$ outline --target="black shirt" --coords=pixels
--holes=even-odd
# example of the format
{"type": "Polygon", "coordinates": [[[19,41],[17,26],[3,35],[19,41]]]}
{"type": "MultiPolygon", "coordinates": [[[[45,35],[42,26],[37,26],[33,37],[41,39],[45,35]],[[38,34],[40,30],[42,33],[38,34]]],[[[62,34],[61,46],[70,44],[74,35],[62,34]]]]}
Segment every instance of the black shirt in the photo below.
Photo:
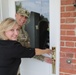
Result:
{"type": "Polygon", "coordinates": [[[18,68],[20,64],[21,60],[21,58],[30,58],[34,56],[35,54],[35,49],[33,48],[29,48],[23,47],[20,43],[16,41],[4,40],[0,40],[0,75],[17,75],[18,68]]]}

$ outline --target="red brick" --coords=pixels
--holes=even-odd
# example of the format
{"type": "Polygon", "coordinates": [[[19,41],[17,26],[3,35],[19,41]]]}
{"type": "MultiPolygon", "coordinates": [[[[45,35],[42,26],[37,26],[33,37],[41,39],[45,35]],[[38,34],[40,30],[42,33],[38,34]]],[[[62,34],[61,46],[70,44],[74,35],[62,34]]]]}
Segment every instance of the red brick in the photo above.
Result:
{"type": "Polygon", "coordinates": [[[66,42],[66,46],[69,47],[74,47],[74,42],[66,42]]]}
{"type": "Polygon", "coordinates": [[[62,14],[61,12],[61,17],[70,17],[71,15],[71,13],[69,12],[63,12],[62,14]]]}
{"type": "Polygon", "coordinates": [[[66,6],[66,11],[74,11],[75,9],[75,7],[73,6],[66,6]]]}
{"type": "Polygon", "coordinates": [[[60,45],[63,46],[64,46],[64,42],[61,42],[60,45]]]}
{"type": "Polygon", "coordinates": [[[69,5],[74,4],[74,0],[61,0],[61,5],[69,5]]]}
{"type": "Polygon", "coordinates": [[[75,22],[75,18],[74,17],[72,18],[66,18],[66,23],[74,23],[75,22]]]}
{"type": "Polygon", "coordinates": [[[61,30],[61,35],[66,35],[66,31],[65,30],[61,30]]]}
{"type": "Polygon", "coordinates": [[[71,31],[67,31],[66,34],[67,35],[75,35],[75,32],[70,30],[71,31]]]}
{"type": "Polygon", "coordinates": [[[76,25],[74,25],[62,24],[61,27],[61,29],[75,29],[76,25]]]}
{"type": "Polygon", "coordinates": [[[76,41],[76,37],[71,36],[73,37],[69,36],[61,36],[61,40],[66,41],[76,41]]]}
{"type": "Polygon", "coordinates": [[[60,55],[60,57],[65,57],[67,55],[63,52],[61,52],[60,55]]]}
{"type": "Polygon", "coordinates": [[[61,19],[61,23],[65,23],[66,21],[66,19],[61,19]]]}
{"type": "Polygon", "coordinates": [[[63,5],[61,8],[61,12],[64,12],[65,11],[65,7],[63,5]]]}
{"type": "Polygon", "coordinates": [[[65,47],[61,47],[61,49],[59,49],[63,52],[68,53],[76,53],[76,48],[71,48],[65,47]]]}

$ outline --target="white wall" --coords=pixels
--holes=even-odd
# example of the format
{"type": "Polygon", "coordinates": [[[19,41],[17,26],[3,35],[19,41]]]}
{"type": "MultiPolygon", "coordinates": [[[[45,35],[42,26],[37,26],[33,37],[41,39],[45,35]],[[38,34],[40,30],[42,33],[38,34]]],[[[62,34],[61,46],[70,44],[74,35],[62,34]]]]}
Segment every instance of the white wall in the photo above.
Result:
{"type": "Polygon", "coordinates": [[[1,0],[0,1],[0,23],[2,20],[2,4],[1,0]]]}
{"type": "Polygon", "coordinates": [[[1,6],[0,10],[1,8],[0,14],[0,18],[1,20],[7,18],[9,15],[9,11],[8,4],[8,0],[0,0],[0,8],[1,6]]]}

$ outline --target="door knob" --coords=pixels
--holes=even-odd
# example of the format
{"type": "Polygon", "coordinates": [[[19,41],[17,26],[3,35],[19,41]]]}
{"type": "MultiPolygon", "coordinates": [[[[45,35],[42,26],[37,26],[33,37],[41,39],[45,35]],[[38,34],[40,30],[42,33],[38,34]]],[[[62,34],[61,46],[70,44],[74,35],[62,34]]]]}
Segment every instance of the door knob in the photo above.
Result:
{"type": "Polygon", "coordinates": [[[52,73],[55,74],[56,72],[56,47],[52,47],[52,52],[53,50],[52,55],[52,73]]]}

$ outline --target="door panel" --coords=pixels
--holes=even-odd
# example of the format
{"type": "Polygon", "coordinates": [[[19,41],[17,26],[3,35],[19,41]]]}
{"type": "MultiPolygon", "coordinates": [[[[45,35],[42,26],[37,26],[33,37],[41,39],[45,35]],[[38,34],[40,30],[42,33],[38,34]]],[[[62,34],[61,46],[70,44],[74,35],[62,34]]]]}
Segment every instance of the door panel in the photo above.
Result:
{"type": "Polygon", "coordinates": [[[21,75],[50,75],[50,65],[44,62],[37,60],[33,58],[25,58],[27,59],[22,59],[21,69],[20,72],[21,70],[21,75]]]}

